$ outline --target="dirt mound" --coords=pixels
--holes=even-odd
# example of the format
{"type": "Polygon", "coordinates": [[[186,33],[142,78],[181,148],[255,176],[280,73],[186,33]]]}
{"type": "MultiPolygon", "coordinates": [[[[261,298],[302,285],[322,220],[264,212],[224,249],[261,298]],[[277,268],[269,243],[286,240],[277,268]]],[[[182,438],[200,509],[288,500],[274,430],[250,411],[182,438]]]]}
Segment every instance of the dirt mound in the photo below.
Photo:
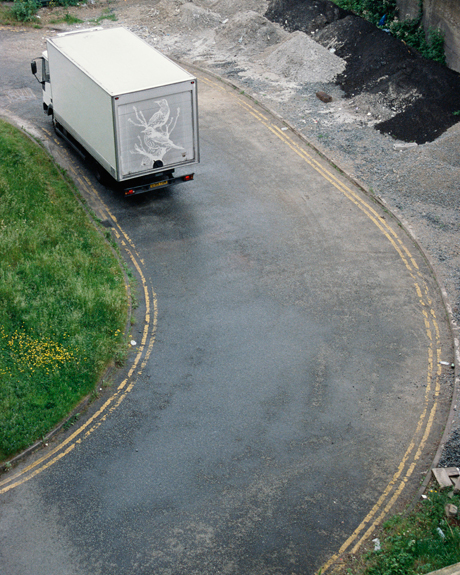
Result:
{"type": "Polygon", "coordinates": [[[351,13],[340,8],[328,0],[313,0],[309,1],[297,0],[272,0],[265,15],[269,19],[282,25],[290,32],[298,30],[302,31],[306,33],[311,33],[323,28],[332,22],[344,18],[351,13]]]}
{"type": "Polygon", "coordinates": [[[283,24],[287,30],[300,30],[312,33],[315,40],[346,61],[346,69],[336,80],[348,98],[367,93],[380,105],[391,111],[391,117],[375,125],[375,129],[401,140],[420,144],[432,141],[459,120],[455,114],[460,108],[460,75],[437,63],[427,60],[405,44],[360,18],[340,9],[328,0],[273,0],[266,14],[267,18],[283,24]]]}
{"type": "Polygon", "coordinates": [[[238,13],[229,19],[217,33],[218,40],[224,40],[236,47],[250,48],[252,52],[260,52],[268,47],[278,44],[287,34],[280,28],[259,14],[253,11],[238,13]]]}
{"type": "Polygon", "coordinates": [[[215,28],[221,23],[222,19],[221,15],[208,9],[196,6],[192,3],[187,3],[182,7],[180,15],[181,23],[189,28],[199,27],[202,28],[215,28]]]}
{"type": "Polygon", "coordinates": [[[195,3],[210,7],[212,10],[217,12],[224,16],[228,17],[236,14],[240,12],[254,11],[262,15],[267,10],[267,0],[218,0],[214,2],[211,0],[195,0],[195,3]]]}
{"type": "Polygon", "coordinates": [[[345,61],[331,53],[302,32],[294,32],[269,55],[266,59],[266,63],[271,71],[282,75],[285,77],[298,82],[329,82],[334,80],[345,68],[345,61]]]}

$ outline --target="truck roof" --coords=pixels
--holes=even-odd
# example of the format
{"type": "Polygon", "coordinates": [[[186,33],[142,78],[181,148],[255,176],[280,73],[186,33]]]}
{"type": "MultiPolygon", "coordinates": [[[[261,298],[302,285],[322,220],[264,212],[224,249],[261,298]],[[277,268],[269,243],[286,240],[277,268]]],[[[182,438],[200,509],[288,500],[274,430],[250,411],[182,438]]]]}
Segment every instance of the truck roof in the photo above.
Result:
{"type": "Polygon", "coordinates": [[[146,42],[125,28],[120,27],[107,29],[92,29],[58,35],[46,40],[84,71],[98,84],[113,96],[184,81],[194,79],[194,77],[146,42]]]}

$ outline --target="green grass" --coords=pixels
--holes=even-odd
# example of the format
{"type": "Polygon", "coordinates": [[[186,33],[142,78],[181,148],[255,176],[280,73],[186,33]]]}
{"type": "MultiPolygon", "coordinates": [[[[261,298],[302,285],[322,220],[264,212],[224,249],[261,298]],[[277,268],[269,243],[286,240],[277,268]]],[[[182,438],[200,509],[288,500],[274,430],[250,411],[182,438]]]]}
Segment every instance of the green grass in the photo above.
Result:
{"type": "Polygon", "coordinates": [[[108,363],[123,344],[123,331],[127,317],[127,298],[123,274],[118,261],[102,237],[91,223],[74,194],[72,187],[42,148],[7,123],[0,121],[0,263],[0,460],[23,449],[52,429],[83,397],[92,391],[108,363]]]}
{"type": "Polygon", "coordinates": [[[80,19],[75,16],[74,16],[67,12],[66,14],[62,15],[57,15],[55,19],[50,20],[50,23],[53,24],[65,23],[70,25],[79,23],[83,23],[83,20],[80,19]]]}
{"type": "Polygon", "coordinates": [[[115,14],[109,9],[105,9],[102,14],[98,17],[90,20],[91,23],[97,25],[102,21],[106,19],[106,20],[117,21],[117,18],[115,14]]]}
{"type": "Polygon", "coordinates": [[[445,505],[453,504],[460,508],[460,495],[456,494],[451,498],[447,489],[440,492],[431,489],[427,494],[429,498],[421,501],[409,515],[396,515],[384,525],[382,532],[379,536],[381,543],[381,551],[370,551],[359,559],[359,564],[354,568],[350,568],[347,572],[354,575],[406,575],[425,574],[460,562],[460,522],[456,520],[448,520],[445,515],[445,505]]]}

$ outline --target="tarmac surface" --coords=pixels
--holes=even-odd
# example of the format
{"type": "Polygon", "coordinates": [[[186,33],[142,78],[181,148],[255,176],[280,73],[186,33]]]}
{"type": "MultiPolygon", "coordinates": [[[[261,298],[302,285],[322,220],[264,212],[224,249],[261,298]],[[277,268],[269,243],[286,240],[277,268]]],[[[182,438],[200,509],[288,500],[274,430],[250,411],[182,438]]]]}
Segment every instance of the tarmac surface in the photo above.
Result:
{"type": "MultiPolygon", "coordinates": [[[[118,573],[122,572],[191,573],[312,573],[341,550],[349,550],[371,534],[389,510],[411,499],[436,452],[450,405],[452,374],[438,365],[441,359],[453,360],[451,336],[440,293],[422,254],[389,213],[314,153],[277,118],[206,73],[199,72],[202,156],[195,183],[160,195],[138,198],[129,205],[92,181],[83,191],[126,248],[126,255],[139,276],[140,302],[135,327],[142,345],[134,359],[136,373],[119,373],[112,399],[105,397],[86,414],[79,431],[74,429],[0,481],[1,504],[0,539],[5,573],[118,573]]],[[[31,125],[77,176],[92,177],[47,132],[46,118],[41,116],[39,87],[17,71],[40,39],[1,31],[2,48],[23,46],[7,64],[5,99],[9,99],[7,112],[31,125]]]]}

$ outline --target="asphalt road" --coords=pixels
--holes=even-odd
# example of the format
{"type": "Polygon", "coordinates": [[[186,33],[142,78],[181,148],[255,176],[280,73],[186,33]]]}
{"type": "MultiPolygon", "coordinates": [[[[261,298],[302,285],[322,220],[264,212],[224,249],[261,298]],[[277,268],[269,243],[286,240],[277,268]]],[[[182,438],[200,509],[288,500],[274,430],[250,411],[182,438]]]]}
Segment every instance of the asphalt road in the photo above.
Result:
{"type": "Polygon", "coordinates": [[[234,90],[199,72],[201,162],[194,181],[163,192],[127,200],[98,185],[89,171],[50,134],[50,121],[41,112],[40,87],[29,74],[28,63],[40,41],[36,32],[20,35],[0,30],[0,64],[6,78],[0,94],[0,109],[32,124],[59,160],[66,164],[99,217],[111,229],[138,280],[136,319],[131,335],[137,342],[124,369],[114,375],[112,386],[68,432],[0,478],[0,562],[3,575],[216,574],[311,574],[324,564],[329,571],[339,552],[354,551],[392,509],[414,496],[423,473],[428,470],[445,422],[450,395],[439,361],[453,358],[451,341],[437,286],[419,250],[390,215],[319,157],[277,119],[234,90]]]}

